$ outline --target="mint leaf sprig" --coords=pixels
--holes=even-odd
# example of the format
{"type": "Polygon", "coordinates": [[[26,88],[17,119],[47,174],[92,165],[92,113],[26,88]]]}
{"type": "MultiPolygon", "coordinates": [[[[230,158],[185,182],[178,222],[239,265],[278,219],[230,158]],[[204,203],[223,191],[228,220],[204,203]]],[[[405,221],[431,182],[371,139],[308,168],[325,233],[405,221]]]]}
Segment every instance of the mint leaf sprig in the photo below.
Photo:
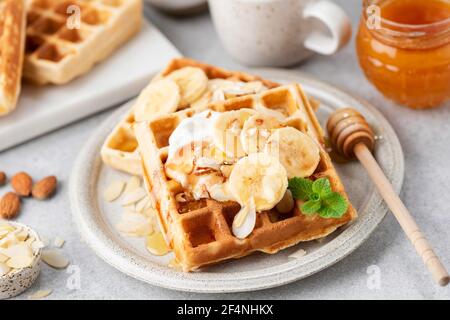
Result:
{"type": "Polygon", "coordinates": [[[330,182],[328,178],[320,178],[314,181],[303,178],[296,177],[289,179],[289,188],[294,198],[300,200],[305,201],[300,210],[306,215],[312,215],[317,213],[320,216],[324,218],[341,218],[347,211],[348,207],[348,203],[344,197],[338,193],[332,191],[330,182]]]}

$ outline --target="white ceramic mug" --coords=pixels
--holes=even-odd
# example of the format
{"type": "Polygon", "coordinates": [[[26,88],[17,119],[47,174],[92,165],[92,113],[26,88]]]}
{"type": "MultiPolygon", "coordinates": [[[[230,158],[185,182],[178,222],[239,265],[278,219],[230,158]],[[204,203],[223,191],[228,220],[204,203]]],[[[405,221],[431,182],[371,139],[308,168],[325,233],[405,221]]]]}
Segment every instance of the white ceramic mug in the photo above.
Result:
{"type": "Polygon", "coordinates": [[[351,24],[347,15],[339,6],[332,2],[325,0],[209,0],[210,11],[217,31],[224,46],[231,56],[243,63],[250,66],[287,66],[295,64],[310,56],[314,52],[326,55],[334,54],[348,42],[351,36],[351,24]]]}

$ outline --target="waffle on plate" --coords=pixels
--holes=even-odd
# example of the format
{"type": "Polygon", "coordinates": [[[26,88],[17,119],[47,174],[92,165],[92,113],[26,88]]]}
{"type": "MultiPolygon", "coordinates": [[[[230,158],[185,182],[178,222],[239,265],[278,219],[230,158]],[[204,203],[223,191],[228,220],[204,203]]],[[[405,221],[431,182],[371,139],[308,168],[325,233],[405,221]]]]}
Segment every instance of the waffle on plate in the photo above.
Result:
{"type": "Polygon", "coordinates": [[[28,0],[26,51],[24,69],[24,77],[36,83],[41,84],[51,83],[56,84],[64,84],[87,72],[97,63],[105,59],[132,36],[140,30],[142,16],[142,0],[28,0]]]}
{"type": "MultiPolygon", "coordinates": [[[[186,58],[174,59],[150,84],[141,94],[137,103],[125,116],[106,139],[101,150],[101,155],[104,163],[116,169],[132,174],[141,174],[141,162],[139,154],[137,150],[138,145],[133,130],[133,125],[135,122],[135,109],[140,109],[138,105],[143,106],[149,99],[148,92],[153,83],[177,70],[189,67],[193,67],[203,70],[208,80],[205,90],[202,95],[195,97],[194,101],[189,101],[189,104],[180,100],[177,105],[175,111],[189,107],[197,111],[204,110],[210,102],[233,97],[237,95],[242,95],[254,93],[278,86],[278,84],[244,73],[236,71],[230,71],[217,67],[186,58]]],[[[147,112],[143,107],[144,110],[138,114],[138,120],[148,120],[156,115],[153,111],[147,112]]],[[[200,82],[207,80],[203,79],[200,82]]]]}
{"type": "Polygon", "coordinates": [[[21,86],[22,66],[24,53],[25,39],[25,27],[26,21],[24,4],[24,0],[5,0],[0,2],[0,92],[0,116],[10,113],[15,109],[20,91],[21,86]]]}
{"type": "MultiPolygon", "coordinates": [[[[238,96],[210,103],[198,110],[192,107],[191,100],[195,100],[202,89],[198,83],[204,83],[196,70],[176,72],[187,69],[170,68],[157,77],[158,81],[153,83],[153,90],[157,90],[159,98],[144,106],[137,104],[135,115],[140,113],[136,110],[173,111],[167,114],[159,114],[148,120],[142,119],[133,125],[142,159],[143,176],[148,191],[158,215],[159,224],[179,263],[184,271],[190,271],[231,258],[238,258],[256,251],[274,253],[299,242],[322,238],[357,217],[356,211],[349,202],[343,186],[324,147],[323,133],[310,104],[300,86],[296,84],[269,89],[258,93],[238,96]],[[345,199],[346,206],[338,217],[326,218],[318,214],[307,214],[303,211],[305,200],[294,200],[288,186],[288,179],[298,177],[311,181],[328,180],[332,192],[345,199]],[[179,85],[179,92],[172,88],[172,80],[179,85]],[[185,109],[179,109],[180,102],[185,109]]],[[[209,79],[213,77],[206,69],[200,67],[209,79]]]]}

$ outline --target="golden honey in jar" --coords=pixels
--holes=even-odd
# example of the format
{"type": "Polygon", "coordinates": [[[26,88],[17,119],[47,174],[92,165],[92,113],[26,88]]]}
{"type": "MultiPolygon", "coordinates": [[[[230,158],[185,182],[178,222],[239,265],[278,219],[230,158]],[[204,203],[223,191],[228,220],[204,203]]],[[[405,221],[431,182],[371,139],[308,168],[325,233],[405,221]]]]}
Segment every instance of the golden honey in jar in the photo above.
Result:
{"type": "Polygon", "coordinates": [[[414,108],[429,108],[439,106],[450,99],[450,0],[364,0],[363,12],[357,39],[357,51],[360,64],[367,78],[387,97],[401,104],[414,108]]]}

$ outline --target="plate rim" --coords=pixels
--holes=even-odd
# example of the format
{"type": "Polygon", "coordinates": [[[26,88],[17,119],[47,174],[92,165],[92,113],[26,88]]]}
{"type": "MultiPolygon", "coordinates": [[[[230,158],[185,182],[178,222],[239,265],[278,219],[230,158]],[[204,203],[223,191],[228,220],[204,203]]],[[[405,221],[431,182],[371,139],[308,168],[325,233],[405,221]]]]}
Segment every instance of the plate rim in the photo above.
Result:
{"type": "MultiPolygon", "coordinates": [[[[89,217],[91,208],[99,209],[97,203],[92,204],[82,191],[86,188],[86,178],[91,182],[97,180],[102,165],[99,152],[95,152],[103,142],[104,132],[112,129],[118,118],[127,111],[134,100],[130,100],[109,116],[92,135],[82,149],[77,158],[70,177],[69,190],[72,218],[77,226],[80,233],[87,244],[100,258],[120,271],[132,277],[150,284],[174,290],[191,292],[208,293],[242,292],[266,289],[283,285],[299,280],[325,269],[343,259],[359,247],[371,234],[381,222],[389,210],[377,192],[373,192],[367,201],[380,210],[371,223],[361,224],[352,223],[349,227],[360,226],[350,237],[339,239],[340,235],[334,239],[330,243],[338,241],[338,250],[330,251],[325,253],[328,243],[309,256],[309,260],[295,260],[282,264],[283,268],[274,272],[266,272],[274,267],[260,269],[252,275],[248,272],[240,272],[241,279],[232,281],[228,279],[196,279],[195,273],[185,274],[178,272],[175,278],[173,274],[174,270],[160,266],[146,267],[144,259],[137,254],[129,252],[124,245],[118,243],[108,244],[108,233],[104,230],[98,234],[94,232],[96,220],[94,216],[89,217]],[[94,164],[86,165],[86,159],[94,158],[94,164]],[[95,177],[90,176],[86,171],[95,172],[95,177]],[[308,268],[303,267],[308,264],[308,268]]],[[[404,156],[400,142],[393,128],[380,112],[368,102],[345,91],[335,87],[304,73],[278,69],[252,69],[253,73],[260,74],[266,78],[299,82],[344,99],[348,101],[354,100],[361,107],[366,109],[375,116],[385,130],[394,146],[393,151],[396,155],[397,166],[393,183],[395,191],[399,193],[403,184],[404,174],[404,156]]],[[[89,194],[95,194],[96,183],[89,183],[89,194]]],[[[210,275],[216,273],[205,273],[210,275]]]]}

